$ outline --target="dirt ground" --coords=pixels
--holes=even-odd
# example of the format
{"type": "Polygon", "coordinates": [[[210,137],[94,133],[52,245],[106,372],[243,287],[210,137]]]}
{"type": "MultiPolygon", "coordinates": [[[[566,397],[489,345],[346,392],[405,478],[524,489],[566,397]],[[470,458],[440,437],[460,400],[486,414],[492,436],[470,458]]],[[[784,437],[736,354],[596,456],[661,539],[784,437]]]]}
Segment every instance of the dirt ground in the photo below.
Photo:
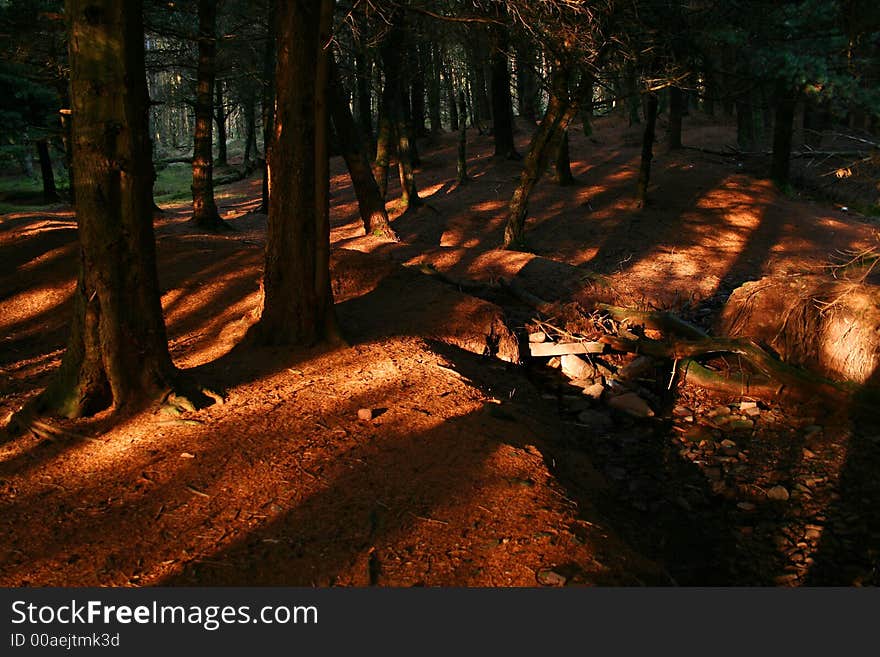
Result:
{"type": "MultiPolygon", "coordinates": [[[[636,211],[632,201],[639,154],[639,128],[603,118],[591,137],[571,131],[573,186],[561,187],[545,176],[529,205],[528,253],[499,251],[506,209],[520,164],[491,160],[491,138],[470,133],[470,184],[455,185],[455,135],[440,135],[424,145],[417,180],[427,207],[407,215],[389,203],[400,244],[364,236],[351,186],[339,157],[332,160],[333,286],[347,347],[292,352],[237,348],[258,304],[266,217],[256,213],[259,179],[218,188],[217,203],[237,232],[220,236],[196,234],[187,223],[186,203],[168,207],[157,220],[159,271],[174,362],[223,396],[223,403],[177,417],[153,410],[110,427],[108,416],[56,423],[65,434],[0,438],[0,586],[283,585],[327,586],[796,585],[875,585],[880,583],[880,432],[869,418],[818,405],[799,407],[762,399],[746,418],[749,398],[719,396],[686,386],[652,388],[654,417],[639,420],[578,395],[557,372],[539,363],[516,365],[515,338],[533,314],[514,299],[480,299],[421,271],[428,264],[450,277],[488,282],[510,279],[547,301],[577,301],[587,308],[597,301],[671,310],[709,327],[730,292],[744,282],[784,271],[816,270],[848,252],[878,245],[877,224],[829,203],[781,194],[736,159],[690,149],[670,153],[657,144],[650,207],[636,211]],[[371,409],[372,419],[358,419],[358,409],[371,409]]],[[[64,352],[76,266],[75,223],[68,206],[3,215],[0,227],[0,416],[6,417],[45,385],[64,352]]],[[[734,142],[734,129],[694,116],[685,120],[685,143],[713,151],[734,142]]],[[[524,153],[529,135],[523,126],[517,142],[524,153]]]]}

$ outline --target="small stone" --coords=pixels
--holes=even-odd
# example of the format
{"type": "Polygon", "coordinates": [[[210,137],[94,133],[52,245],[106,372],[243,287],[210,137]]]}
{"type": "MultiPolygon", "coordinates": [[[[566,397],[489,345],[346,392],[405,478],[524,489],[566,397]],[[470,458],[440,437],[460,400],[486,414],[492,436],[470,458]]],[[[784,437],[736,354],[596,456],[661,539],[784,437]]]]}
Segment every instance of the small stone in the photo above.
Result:
{"type": "Polygon", "coordinates": [[[528,339],[529,343],[544,343],[547,339],[547,335],[542,330],[537,332],[531,333],[528,335],[528,339]]]}
{"type": "Polygon", "coordinates": [[[552,368],[557,369],[560,367],[561,363],[561,359],[558,357],[553,357],[548,361],[547,365],[552,368]]]}
{"type": "Polygon", "coordinates": [[[563,373],[571,379],[589,379],[593,377],[594,373],[594,368],[588,363],[574,354],[566,354],[561,357],[561,368],[563,373]]]}
{"type": "Polygon", "coordinates": [[[755,511],[756,505],[750,502],[744,502],[746,501],[737,503],[737,508],[743,511],[748,512],[755,511]]]}
{"type": "Polygon", "coordinates": [[[604,392],[606,388],[600,383],[595,383],[583,389],[583,395],[591,398],[592,399],[599,400],[604,392]]]}
{"type": "Polygon", "coordinates": [[[802,450],[803,456],[806,459],[812,459],[816,457],[816,454],[807,448],[803,448],[802,450]]]}
{"type": "Polygon", "coordinates": [[[368,408],[360,408],[357,412],[358,419],[364,421],[369,421],[373,419],[373,411],[368,408]]]}
{"type": "Polygon", "coordinates": [[[708,413],[709,417],[715,418],[728,417],[732,412],[728,406],[718,406],[708,413]]]}
{"type": "Polygon", "coordinates": [[[686,407],[682,406],[676,406],[673,410],[673,415],[680,418],[684,418],[692,415],[692,411],[686,407]]]}
{"type": "Polygon", "coordinates": [[[761,412],[759,408],[756,407],[752,408],[744,409],[743,412],[747,417],[753,418],[759,416],[761,412]]]}
{"type": "Polygon", "coordinates": [[[754,424],[753,420],[749,419],[734,419],[727,424],[727,429],[732,431],[743,430],[749,430],[753,428],[754,424]]]}
{"type": "Polygon", "coordinates": [[[804,535],[805,540],[810,541],[818,541],[821,536],[821,529],[811,528],[807,528],[804,535]]]}
{"type": "Polygon", "coordinates": [[[733,440],[727,439],[723,439],[720,444],[721,452],[728,456],[737,456],[739,451],[737,444],[733,440]]]}
{"type": "Polygon", "coordinates": [[[742,401],[739,405],[740,410],[743,411],[757,408],[757,402],[751,401],[742,401]]]}
{"type": "Polygon", "coordinates": [[[654,361],[651,357],[645,356],[638,356],[632,361],[621,368],[618,372],[618,376],[623,379],[628,380],[637,379],[649,371],[653,365],[654,361]]]}
{"type": "Polygon", "coordinates": [[[644,418],[654,416],[654,412],[643,399],[635,393],[630,392],[613,397],[608,401],[608,405],[613,408],[624,412],[635,417],[644,418]]]}
{"type": "Polygon", "coordinates": [[[767,491],[767,497],[772,500],[777,501],[786,501],[790,498],[789,492],[784,486],[778,485],[774,486],[767,491]]]}
{"type": "Polygon", "coordinates": [[[546,586],[563,586],[567,583],[567,578],[560,574],[550,569],[540,570],[536,575],[536,578],[539,584],[546,586]]]}
{"type": "Polygon", "coordinates": [[[712,436],[706,428],[698,425],[690,428],[682,435],[687,441],[699,443],[712,436]]]}

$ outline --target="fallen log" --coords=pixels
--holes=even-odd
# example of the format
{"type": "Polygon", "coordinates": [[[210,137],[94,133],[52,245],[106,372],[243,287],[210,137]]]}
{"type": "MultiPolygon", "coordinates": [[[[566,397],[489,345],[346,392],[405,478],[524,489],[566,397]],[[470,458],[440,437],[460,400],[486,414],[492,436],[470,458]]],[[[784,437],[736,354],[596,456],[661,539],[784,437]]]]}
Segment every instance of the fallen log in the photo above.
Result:
{"type": "Polygon", "coordinates": [[[699,339],[707,337],[707,333],[698,327],[668,312],[656,311],[641,311],[600,303],[596,308],[607,312],[615,321],[641,324],[647,328],[659,331],[665,334],[671,334],[690,339],[699,339]]]}

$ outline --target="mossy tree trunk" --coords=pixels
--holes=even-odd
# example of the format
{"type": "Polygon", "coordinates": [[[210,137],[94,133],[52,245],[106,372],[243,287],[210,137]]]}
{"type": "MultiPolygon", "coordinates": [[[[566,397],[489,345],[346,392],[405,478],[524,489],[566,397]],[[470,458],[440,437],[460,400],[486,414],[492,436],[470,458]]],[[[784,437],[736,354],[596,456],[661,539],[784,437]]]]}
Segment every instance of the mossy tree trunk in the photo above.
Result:
{"type": "Polygon", "coordinates": [[[34,405],[37,411],[73,417],[92,414],[111,406],[116,409],[139,407],[171,389],[178,377],[169,355],[156,270],[150,187],[152,183],[151,148],[148,126],[148,101],[144,62],[144,46],[141,1],[120,2],[112,0],[67,0],[65,11],[69,25],[69,47],[73,160],[81,266],[75,293],[70,340],[58,372],[34,405]]]}
{"type": "Polygon", "coordinates": [[[278,31],[276,81],[277,110],[269,162],[272,190],[270,197],[261,315],[253,330],[257,342],[263,344],[307,345],[336,338],[338,334],[329,275],[329,184],[328,113],[329,50],[323,46],[329,41],[333,0],[315,2],[279,2],[276,9],[278,31]]]}

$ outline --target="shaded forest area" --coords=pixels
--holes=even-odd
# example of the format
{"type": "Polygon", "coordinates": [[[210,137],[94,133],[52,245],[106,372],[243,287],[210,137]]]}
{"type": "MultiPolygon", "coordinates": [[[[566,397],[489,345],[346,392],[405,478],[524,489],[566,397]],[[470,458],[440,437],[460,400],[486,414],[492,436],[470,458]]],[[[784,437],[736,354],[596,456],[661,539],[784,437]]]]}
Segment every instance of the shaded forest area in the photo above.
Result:
{"type": "Polygon", "coordinates": [[[295,585],[308,586],[876,586],[880,581],[880,125],[880,8],[866,1],[478,0],[277,0],[0,0],[0,415],[0,584],[11,586],[295,585]]]}

